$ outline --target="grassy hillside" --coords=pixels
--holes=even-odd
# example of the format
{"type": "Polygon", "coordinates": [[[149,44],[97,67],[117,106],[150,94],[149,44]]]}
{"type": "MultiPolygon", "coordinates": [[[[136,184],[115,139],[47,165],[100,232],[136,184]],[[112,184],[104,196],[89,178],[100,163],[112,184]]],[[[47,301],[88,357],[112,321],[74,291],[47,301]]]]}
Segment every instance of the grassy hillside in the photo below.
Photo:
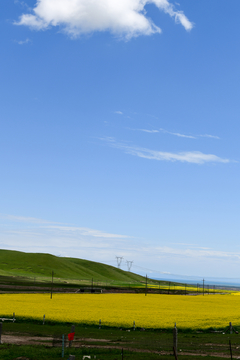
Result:
{"type": "Polygon", "coordinates": [[[92,279],[102,281],[107,281],[112,280],[122,282],[139,282],[143,281],[143,277],[105,264],[80,259],[59,257],[50,254],[34,253],[27,253],[16,251],[4,250],[0,250],[0,275],[5,276],[22,276],[30,278],[36,277],[36,279],[50,277],[53,270],[55,279],[82,280],[92,279]]]}

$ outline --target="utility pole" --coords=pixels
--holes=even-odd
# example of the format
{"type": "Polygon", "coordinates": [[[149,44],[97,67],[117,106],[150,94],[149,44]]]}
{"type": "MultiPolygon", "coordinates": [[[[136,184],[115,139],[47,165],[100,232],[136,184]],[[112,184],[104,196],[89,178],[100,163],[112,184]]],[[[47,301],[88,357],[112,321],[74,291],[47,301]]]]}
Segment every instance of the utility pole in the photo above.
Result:
{"type": "Polygon", "coordinates": [[[52,280],[51,293],[51,299],[52,299],[53,285],[53,280],[54,272],[52,270],[52,280]]]}
{"type": "Polygon", "coordinates": [[[146,282],[145,293],[145,297],[147,294],[147,273],[146,275],[146,282]]]}
{"type": "Polygon", "coordinates": [[[203,280],[203,297],[204,295],[204,278],[203,280]]]}

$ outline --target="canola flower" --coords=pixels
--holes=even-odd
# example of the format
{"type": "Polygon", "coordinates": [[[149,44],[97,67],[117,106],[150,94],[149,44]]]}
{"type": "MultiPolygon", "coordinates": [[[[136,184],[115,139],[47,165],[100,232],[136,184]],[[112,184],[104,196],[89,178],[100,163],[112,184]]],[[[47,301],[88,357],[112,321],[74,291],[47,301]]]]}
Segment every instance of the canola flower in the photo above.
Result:
{"type": "Polygon", "coordinates": [[[49,294],[0,294],[0,315],[5,317],[10,316],[15,312],[16,318],[32,318],[42,320],[45,313],[46,321],[67,322],[94,324],[98,324],[101,318],[102,325],[125,327],[132,327],[134,320],[137,327],[152,328],[173,328],[175,321],[180,328],[205,329],[211,327],[216,328],[228,326],[230,320],[234,326],[240,325],[240,300],[238,296],[230,295],[210,295],[200,296],[167,295],[149,294],[145,297],[144,294],[54,294],[51,300],[49,294]]]}

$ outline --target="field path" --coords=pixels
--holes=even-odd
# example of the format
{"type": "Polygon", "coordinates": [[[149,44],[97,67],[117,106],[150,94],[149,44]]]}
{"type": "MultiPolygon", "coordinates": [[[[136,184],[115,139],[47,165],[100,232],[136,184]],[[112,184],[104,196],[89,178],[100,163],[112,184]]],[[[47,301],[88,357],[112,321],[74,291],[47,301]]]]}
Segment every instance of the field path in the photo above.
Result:
{"type": "MultiPolygon", "coordinates": [[[[160,355],[169,355],[173,352],[161,351],[153,351],[144,349],[130,348],[132,347],[125,348],[124,346],[112,345],[104,345],[105,341],[106,342],[110,341],[106,339],[78,338],[77,338],[74,341],[74,346],[79,347],[87,348],[112,349],[117,349],[121,350],[128,351],[143,353],[154,353],[160,355]],[[91,345],[82,344],[82,342],[93,342],[95,341],[102,342],[103,345],[91,345]]],[[[40,345],[51,346],[54,339],[54,337],[46,337],[23,335],[12,335],[8,334],[6,335],[2,335],[2,344],[26,345],[40,345]]],[[[221,358],[229,358],[229,355],[221,353],[207,353],[179,352],[179,354],[192,357],[196,356],[200,356],[205,357],[209,356],[221,358]]],[[[240,356],[233,356],[234,359],[240,359],[240,356]]],[[[59,348],[61,345],[59,343],[59,348]]]]}
{"type": "Polygon", "coordinates": [[[43,345],[52,344],[53,338],[54,337],[39,337],[35,336],[15,335],[2,335],[1,339],[1,343],[4,344],[24,345],[43,345]]]}

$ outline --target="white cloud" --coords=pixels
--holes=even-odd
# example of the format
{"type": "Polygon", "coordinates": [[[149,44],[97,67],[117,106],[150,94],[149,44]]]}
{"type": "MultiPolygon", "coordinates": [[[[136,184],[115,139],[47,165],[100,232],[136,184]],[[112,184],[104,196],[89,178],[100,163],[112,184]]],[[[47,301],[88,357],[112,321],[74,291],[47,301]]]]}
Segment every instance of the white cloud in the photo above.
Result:
{"type": "Polygon", "coordinates": [[[156,130],[152,130],[142,129],[137,129],[140,131],[150,133],[157,133],[160,131],[156,130]]]}
{"type": "Polygon", "coordinates": [[[193,151],[173,153],[154,150],[143,148],[122,143],[118,143],[112,138],[102,138],[101,140],[108,142],[109,146],[123,150],[126,153],[135,156],[143,158],[152,160],[165,161],[169,161],[173,162],[177,161],[198,164],[202,164],[212,162],[228,163],[231,161],[228,159],[224,159],[217,156],[213,154],[205,154],[199,151],[193,151]]]}
{"type": "Polygon", "coordinates": [[[50,221],[29,217],[6,215],[1,215],[0,232],[0,248],[31,252],[51,253],[56,255],[76,257],[116,265],[115,255],[123,256],[125,260],[133,260],[133,272],[137,269],[143,269],[136,271],[145,274],[153,269],[157,269],[157,272],[186,273],[190,271],[192,275],[199,275],[230,276],[239,266],[240,252],[223,251],[216,249],[205,248],[196,244],[178,243],[170,245],[166,242],[160,241],[157,244],[149,239],[142,239],[124,235],[110,233],[92,229],[75,226],[68,226],[63,224],[57,225],[50,221]],[[138,266],[138,264],[151,268],[148,269],[138,266]],[[204,271],[202,266],[204,260],[204,271]],[[230,269],[227,274],[226,269],[230,269]],[[194,272],[192,269],[194,263],[194,272]],[[222,275],[220,270],[223,269],[222,275]]]}
{"type": "Polygon", "coordinates": [[[46,220],[30,217],[18,216],[6,214],[0,214],[0,219],[2,219],[15,222],[19,222],[35,224],[58,224],[55,222],[51,222],[46,220]]]}
{"type": "Polygon", "coordinates": [[[204,137],[216,139],[220,139],[220,137],[213,135],[206,134],[204,135],[199,135],[199,137],[204,137]]]}
{"type": "Polygon", "coordinates": [[[189,248],[187,249],[170,248],[170,247],[165,246],[163,247],[156,247],[155,249],[155,253],[165,254],[168,255],[185,257],[198,258],[210,258],[227,259],[227,258],[231,259],[235,259],[239,260],[240,258],[240,253],[236,252],[232,252],[222,251],[206,248],[201,248],[201,247],[194,249],[189,248]]]}
{"type": "Polygon", "coordinates": [[[19,45],[29,44],[27,43],[31,42],[31,40],[27,38],[26,40],[16,41],[19,45]]]}
{"type": "Polygon", "coordinates": [[[162,129],[158,129],[161,131],[165,133],[166,133],[176,136],[186,138],[196,139],[196,137],[191,135],[187,135],[179,133],[170,132],[161,128],[162,129]]]}
{"type": "Polygon", "coordinates": [[[123,112],[119,111],[115,111],[114,113],[116,114],[123,115],[123,112]]]}
{"type": "Polygon", "coordinates": [[[169,3],[169,0],[84,0],[38,0],[33,10],[33,13],[23,14],[15,24],[20,25],[24,25],[37,30],[49,28],[51,26],[62,26],[65,32],[74,37],[82,34],[91,33],[97,31],[109,31],[114,34],[129,39],[141,35],[150,35],[156,33],[160,33],[161,29],[153,23],[146,13],[145,6],[150,3],[155,4],[161,10],[172,17],[176,23],[180,23],[188,31],[192,29],[193,25],[187,18],[182,11],[176,10],[173,4],[169,3]]]}
{"type": "Polygon", "coordinates": [[[27,11],[31,11],[31,8],[27,5],[29,4],[27,4],[23,1],[18,0],[14,0],[14,4],[20,5],[21,7],[27,9],[27,11]]]}
{"type": "Polygon", "coordinates": [[[103,232],[99,230],[95,230],[87,228],[70,226],[58,226],[53,225],[45,227],[50,230],[57,230],[63,233],[74,234],[74,233],[77,234],[85,236],[89,236],[103,238],[111,238],[118,239],[129,238],[129,236],[124,235],[114,234],[103,232]]]}
{"type": "Polygon", "coordinates": [[[171,132],[161,128],[159,130],[165,133],[176,136],[186,138],[196,139],[198,137],[203,137],[216,139],[220,139],[220,137],[213,135],[206,134],[202,135],[187,135],[179,133],[171,132]]]}
{"type": "Polygon", "coordinates": [[[188,138],[192,139],[196,139],[196,137],[190,135],[186,135],[179,133],[171,133],[171,134],[176,136],[179,137],[188,138]]]}
{"type": "Polygon", "coordinates": [[[132,237],[125,235],[111,233],[93,229],[82,227],[66,225],[36,218],[19,216],[7,215],[2,214],[0,217],[2,220],[0,223],[0,248],[16,250],[28,252],[34,252],[51,253],[56,255],[71,256],[105,262],[108,259],[115,258],[115,255],[120,251],[124,256],[131,251],[132,247],[130,240],[134,243],[137,241],[132,237]]]}
{"type": "Polygon", "coordinates": [[[6,214],[0,214],[0,219],[8,221],[12,223],[24,223],[33,224],[37,225],[39,229],[46,229],[50,231],[52,230],[61,232],[65,234],[65,235],[74,234],[103,238],[118,238],[120,239],[125,238],[129,238],[129,236],[109,233],[98,230],[82,227],[78,227],[64,224],[37,218],[30,217],[18,216],[6,214]]]}

